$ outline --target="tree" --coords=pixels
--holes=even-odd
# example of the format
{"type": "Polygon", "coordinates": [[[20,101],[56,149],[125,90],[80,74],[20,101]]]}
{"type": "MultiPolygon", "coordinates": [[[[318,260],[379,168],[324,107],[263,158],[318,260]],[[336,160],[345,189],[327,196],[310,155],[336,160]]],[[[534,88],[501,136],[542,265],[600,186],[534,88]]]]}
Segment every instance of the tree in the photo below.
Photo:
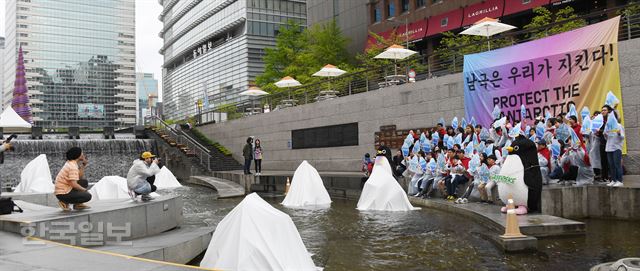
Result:
{"type": "MultiPolygon", "coordinates": [[[[272,49],[266,49],[266,54],[263,60],[265,64],[265,72],[257,77],[256,82],[262,89],[273,94],[288,91],[277,87],[273,84],[285,76],[292,76],[302,84],[307,85],[327,80],[311,75],[327,64],[331,64],[348,71],[354,70],[349,61],[349,55],[347,49],[349,39],[344,36],[337,24],[333,21],[302,30],[302,26],[290,20],[287,25],[280,28],[280,32],[276,38],[276,47],[272,49]]],[[[313,94],[313,90],[306,88],[299,88],[295,92],[313,94]]],[[[341,81],[333,79],[332,85],[341,81]]]]}
{"type": "Polygon", "coordinates": [[[578,19],[578,15],[576,15],[574,9],[570,6],[566,6],[566,7],[555,12],[555,14],[543,7],[534,8],[533,12],[537,15],[533,17],[531,22],[523,27],[525,29],[536,29],[534,31],[526,36],[530,39],[537,39],[579,28],[587,25],[587,22],[583,19],[578,19]]]}
{"type": "MultiPolygon", "coordinates": [[[[487,37],[471,35],[455,34],[449,31],[444,33],[439,46],[434,52],[435,60],[437,64],[436,69],[440,69],[444,68],[455,72],[462,70],[464,55],[477,53],[489,50],[489,45],[487,41],[487,37]]],[[[515,43],[512,37],[504,37],[496,39],[491,39],[490,42],[491,49],[496,49],[509,46],[515,43]]]]}
{"type": "Polygon", "coordinates": [[[638,35],[634,35],[640,27],[640,23],[637,23],[637,17],[640,12],[640,3],[634,1],[630,1],[627,7],[623,9],[617,11],[616,14],[622,16],[621,22],[623,23],[620,27],[625,31],[623,32],[630,37],[638,35]],[[631,23],[632,20],[636,22],[636,23],[631,23]]]}
{"type": "Polygon", "coordinates": [[[393,45],[400,45],[404,46],[407,41],[394,30],[393,30],[388,38],[386,38],[373,32],[368,32],[374,39],[373,43],[368,45],[368,47],[364,52],[356,56],[357,63],[359,64],[357,71],[361,72],[364,80],[369,80],[389,73],[393,74],[395,71],[384,68],[393,67],[394,63],[397,63],[397,69],[403,73],[409,68],[413,69],[418,73],[426,70],[426,66],[420,62],[421,58],[416,54],[404,60],[395,61],[390,59],[377,59],[374,57],[383,52],[387,48],[393,45]]]}
{"type": "Polygon", "coordinates": [[[275,48],[265,48],[266,55],[262,58],[265,64],[265,69],[263,73],[256,78],[256,84],[260,86],[266,91],[271,92],[277,89],[273,83],[286,76],[285,69],[291,65],[292,60],[296,58],[299,54],[307,49],[308,43],[304,34],[301,26],[292,20],[289,20],[286,25],[279,28],[279,32],[276,38],[276,44],[275,48]]]}

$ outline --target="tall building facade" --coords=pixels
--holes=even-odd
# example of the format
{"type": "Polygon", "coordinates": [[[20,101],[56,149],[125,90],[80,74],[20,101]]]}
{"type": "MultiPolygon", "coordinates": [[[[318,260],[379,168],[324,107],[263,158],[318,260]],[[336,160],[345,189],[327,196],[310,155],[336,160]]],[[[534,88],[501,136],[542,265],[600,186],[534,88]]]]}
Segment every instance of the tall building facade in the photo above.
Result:
{"type": "Polygon", "coordinates": [[[367,5],[370,0],[307,0],[307,26],[326,23],[334,19],[344,35],[350,39],[348,50],[352,56],[363,52],[366,44],[368,31],[368,12],[367,5]]]}
{"type": "Polygon", "coordinates": [[[5,39],[4,37],[0,37],[0,108],[4,110],[3,103],[3,95],[1,95],[3,92],[4,86],[3,82],[4,82],[3,78],[4,64],[4,53],[5,43],[5,39]]]}
{"type": "Polygon", "coordinates": [[[167,118],[180,119],[195,115],[201,110],[207,110],[207,106],[211,107],[240,101],[249,98],[238,95],[253,84],[256,77],[264,71],[263,57],[265,48],[274,46],[278,29],[291,19],[302,25],[306,25],[306,0],[205,0],[199,1],[177,0],[160,0],[164,10],[159,17],[164,25],[160,35],[165,42],[160,52],[164,57],[163,74],[163,113],[167,118]]]}
{"type": "Polygon", "coordinates": [[[137,124],[145,124],[145,117],[151,115],[157,115],[158,87],[158,81],[154,77],[154,73],[137,73],[136,76],[137,100],[138,105],[137,116],[137,124]]]}
{"type": "MultiPolygon", "coordinates": [[[[532,10],[537,7],[544,7],[552,11],[569,6],[573,8],[576,14],[586,14],[611,8],[628,3],[628,0],[525,0],[373,0],[369,0],[368,5],[368,30],[384,37],[389,37],[393,31],[403,39],[410,44],[411,48],[424,54],[430,54],[439,46],[445,32],[450,31],[454,33],[459,33],[476,22],[486,17],[498,19],[502,22],[521,28],[530,22],[534,15],[532,10]]],[[[374,44],[375,40],[371,35],[368,39],[367,46],[374,44]]],[[[604,16],[598,20],[605,20],[608,16],[604,16]]],[[[608,17],[615,16],[613,11],[608,17]]]]}
{"type": "Polygon", "coordinates": [[[34,125],[47,128],[70,127],[99,128],[107,126],[122,127],[134,125],[136,116],[135,75],[135,2],[131,0],[63,0],[59,1],[43,0],[6,0],[6,43],[3,78],[4,82],[3,101],[4,107],[11,104],[18,48],[22,47],[24,54],[27,84],[34,120],[34,125]]]}

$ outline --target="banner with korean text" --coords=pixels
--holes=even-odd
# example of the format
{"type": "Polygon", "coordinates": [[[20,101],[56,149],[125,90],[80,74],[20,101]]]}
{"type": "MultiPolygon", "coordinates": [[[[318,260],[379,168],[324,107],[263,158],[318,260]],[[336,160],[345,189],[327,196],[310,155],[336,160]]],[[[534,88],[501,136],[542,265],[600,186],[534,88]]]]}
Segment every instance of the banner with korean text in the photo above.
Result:
{"type": "MultiPolygon", "coordinates": [[[[493,122],[492,111],[497,104],[502,113],[513,122],[521,121],[520,109],[523,104],[527,111],[527,118],[532,119],[538,116],[545,116],[547,111],[553,116],[568,112],[571,104],[575,104],[578,113],[586,105],[592,112],[599,111],[604,104],[607,93],[610,91],[622,101],[620,81],[618,51],[618,39],[619,17],[571,31],[505,48],[464,56],[464,91],[466,119],[475,118],[480,125],[488,126],[493,122]]],[[[622,103],[615,108],[624,123],[622,103]]]]}

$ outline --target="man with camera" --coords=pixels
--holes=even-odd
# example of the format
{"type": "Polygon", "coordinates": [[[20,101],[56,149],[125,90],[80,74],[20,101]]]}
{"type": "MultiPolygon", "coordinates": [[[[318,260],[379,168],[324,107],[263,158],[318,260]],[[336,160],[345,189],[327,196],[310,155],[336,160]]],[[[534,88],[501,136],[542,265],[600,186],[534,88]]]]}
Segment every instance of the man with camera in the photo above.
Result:
{"type": "Polygon", "coordinates": [[[149,182],[147,178],[154,176],[160,172],[159,161],[151,152],[143,152],[140,157],[140,159],[135,160],[128,172],[127,177],[127,183],[129,190],[129,194],[134,201],[140,194],[142,201],[150,201],[152,198],[149,194],[157,190],[156,186],[149,182]]]}
{"type": "Polygon", "coordinates": [[[17,135],[15,134],[11,134],[5,141],[4,140],[0,146],[0,164],[3,164],[4,162],[4,152],[7,151],[11,151],[13,150],[13,146],[10,144],[11,140],[17,137],[17,135]]]}

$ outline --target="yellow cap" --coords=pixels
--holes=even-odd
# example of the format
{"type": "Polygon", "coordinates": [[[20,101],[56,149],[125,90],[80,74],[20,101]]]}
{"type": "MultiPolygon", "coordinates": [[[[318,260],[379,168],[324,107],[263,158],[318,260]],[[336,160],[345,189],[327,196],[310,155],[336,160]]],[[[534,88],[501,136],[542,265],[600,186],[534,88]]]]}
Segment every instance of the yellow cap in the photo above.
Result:
{"type": "Polygon", "coordinates": [[[152,158],[156,156],[154,155],[150,152],[143,152],[141,156],[142,159],[152,158]]]}

